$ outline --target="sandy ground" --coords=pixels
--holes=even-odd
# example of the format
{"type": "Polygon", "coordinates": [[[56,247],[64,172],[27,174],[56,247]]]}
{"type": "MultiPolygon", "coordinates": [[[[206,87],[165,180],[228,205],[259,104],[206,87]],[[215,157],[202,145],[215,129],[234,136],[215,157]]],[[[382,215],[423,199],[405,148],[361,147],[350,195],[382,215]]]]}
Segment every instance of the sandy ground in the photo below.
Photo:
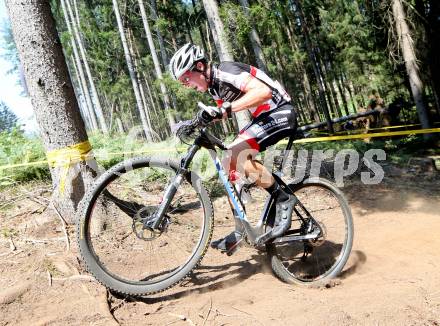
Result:
{"type": "MultiPolygon", "coordinates": [[[[1,193],[0,201],[0,325],[131,325],[137,323],[144,325],[388,325],[440,325],[440,195],[438,174],[417,176],[399,173],[387,177],[380,185],[367,186],[354,181],[343,189],[350,201],[355,222],[355,239],[350,260],[334,286],[317,288],[303,287],[285,284],[274,277],[263,255],[249,248],[243,248],[230,258],[210,249],[196,272],[194,277],[161,294],[137,300],[112,296],[103,287],[86,277],[71,277],[84,272],[76,257],[77,251],[72,227],[68,229],[72,246],[68,252],[59,216],[48,206],[49,185],[35,184],[1,193]],[[22,294],[14,300],[8,300],[7,292],[19,288],[22,294]]],[[[225,198],[219,198],[214,203],[216,210],[216,226],[214,237],[227,233],[232,227],[231,214],[224,210],[225,198]]]]}

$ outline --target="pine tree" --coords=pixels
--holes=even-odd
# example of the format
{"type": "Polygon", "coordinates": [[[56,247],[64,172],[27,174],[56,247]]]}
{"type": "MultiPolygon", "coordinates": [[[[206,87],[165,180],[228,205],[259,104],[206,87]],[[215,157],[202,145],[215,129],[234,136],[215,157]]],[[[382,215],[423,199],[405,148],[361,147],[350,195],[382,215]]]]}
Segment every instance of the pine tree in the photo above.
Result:
{"type": "MultiPolygon", "coordinates": [[[[12,25],[12,29],[19,54],[20,61],[23,65],[30,96],[46,151],[53,151],[88,141],[84,125],[72,87],[60,42],[57,33],[49,2],[43,1],[20,1],[8,0],[6,3],[12,25]]],[[[93,179],[94,172],[90,168],[90,164],[96,164],[91,158],[87,164],[83,161],[73,164],[67,171],[65,166],[55,165],[50,168],[55,195],[52,200],[67,221],[74,222],[76,208],[86,189],[93,179]]]]}
{"type": "Polygon", "coordinates": [[[15,127],[18,120],[17,116],[13,113],[5,103],[0,101],[0,133],[5,131],[9,132],[10,131],[15,127]]]}

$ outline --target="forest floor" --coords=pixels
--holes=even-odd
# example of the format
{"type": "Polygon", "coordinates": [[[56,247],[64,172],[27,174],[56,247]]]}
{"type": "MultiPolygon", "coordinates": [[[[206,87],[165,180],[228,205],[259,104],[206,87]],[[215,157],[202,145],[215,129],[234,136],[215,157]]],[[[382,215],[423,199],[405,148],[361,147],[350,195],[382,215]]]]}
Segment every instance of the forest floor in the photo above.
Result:
{"type": "MultiPolygon", "coordinates": [[[[0,325],[131,325],[137,323],[143,325],[359,325],[440,325],[440,203],[439,172],[417,173],[413,170],[393,168],[386,172],[384,181],[378,185],[364,185],[354,179],[342,189],[348,197],[354,215],[355,237],[352,254],[340,278],[330,287],[312,288],[284,284],[274,276],[263,255],[245,247],[229,258],[210,248],[197,271],[195,280],[187,280],[171,289],[155,296],[137,300],[115,297],[88,276],[77,259],[77,251],[73,226],[67,228],[71,249],[67,248],[63,226],[59,217],[49,204],[50,184],[34,183],[9,189],[0,193],[0,325]]],[[[216,226],[214,238],[229,232],[232,227],[231,214],[226,211],[226,199],[221,197],[214,201],[216,226]]]]}

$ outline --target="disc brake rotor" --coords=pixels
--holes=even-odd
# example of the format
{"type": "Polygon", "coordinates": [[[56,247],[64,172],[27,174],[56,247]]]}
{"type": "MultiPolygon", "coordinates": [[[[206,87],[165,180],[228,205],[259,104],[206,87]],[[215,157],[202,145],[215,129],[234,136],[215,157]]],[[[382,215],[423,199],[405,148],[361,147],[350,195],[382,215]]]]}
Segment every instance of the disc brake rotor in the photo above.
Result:
{"type": "Polygon", "coordinates": [[[133,219],[132,225],[132,229],[136,236],[138,238],[142,240],[151,241],[159,237],[167,227],[169,223],[169,217],[165,216],[161,226],[160,230],[154,229],[148,225],[148,221],[150,221],[155,217],[154,213],[155,213],[158,207],[154,207],[148,206],[150,207],[144,207],[137,211],[133,219]]]}

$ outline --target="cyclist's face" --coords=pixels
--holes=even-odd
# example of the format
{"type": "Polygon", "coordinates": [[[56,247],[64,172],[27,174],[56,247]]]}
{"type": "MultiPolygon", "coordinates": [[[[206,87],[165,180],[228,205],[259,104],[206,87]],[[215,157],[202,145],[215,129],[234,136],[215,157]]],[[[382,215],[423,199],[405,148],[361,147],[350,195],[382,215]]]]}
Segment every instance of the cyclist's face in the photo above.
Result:
{"type": "Polygon", "coordinates": [[[184,86],[195,89],[196,90],[201,92],[205,92],[208,88],[208,84],[203,74],[199,72],[195,71],[186,71],[179,79],[179,80],[184,86]]]}

